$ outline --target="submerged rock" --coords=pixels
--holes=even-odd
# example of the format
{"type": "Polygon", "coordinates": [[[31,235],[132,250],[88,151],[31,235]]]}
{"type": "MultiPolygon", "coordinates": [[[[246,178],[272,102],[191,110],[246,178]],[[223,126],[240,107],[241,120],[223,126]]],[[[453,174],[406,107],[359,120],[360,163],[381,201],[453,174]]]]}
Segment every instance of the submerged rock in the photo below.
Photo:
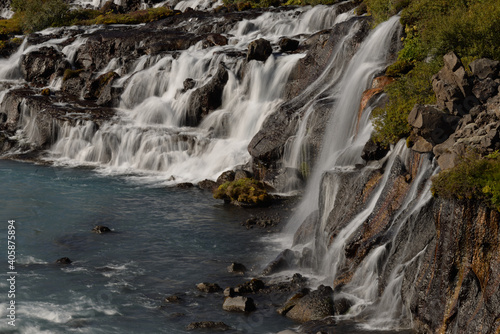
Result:
{"type": "Polygon", "coordinates": [[[58,264],[68,265],[72,263],[72,262],[68,257],[64,257],[59,259],[55,262],[58,264]]]}
{"type": "Polygon", "coordinates": [[[196,286],[198,290],[204,292],[208,293],[212,293],[222,291],[222,290],[218,284],[213,283],[209,283],[203,282],[204,283],[200,283],[196,286]]]}
{"type": "Polygon", "coordinates": [[[105,226],[100,225],[96,225],[92,230],[92,232],[99,234],[112,232],[111,231],[111,229],[105,226]]]}
{"type": "Polygon", "coordinates": [[[231,329],[231,327],[222,322],[207,321],[204,321],[200,322],[194,322],[189,324],[186,328],[188,331],[202,329],[207,329],[211,331],[226,331],[230,329],[231,329]]]}

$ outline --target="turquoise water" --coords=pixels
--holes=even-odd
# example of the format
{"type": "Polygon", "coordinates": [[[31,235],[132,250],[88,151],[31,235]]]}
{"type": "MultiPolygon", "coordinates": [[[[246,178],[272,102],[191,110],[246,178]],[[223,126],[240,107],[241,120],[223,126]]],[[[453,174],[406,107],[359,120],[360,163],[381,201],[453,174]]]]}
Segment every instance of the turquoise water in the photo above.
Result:
{"type": "Polygon", "coordinates": [[[225,206],[205,192],[196,189],[156,188],[136,184],[125,177],[105,177],[91,170],[58,168],[0,160],[0,187],[2,230],[4,237],[0,237],[0,251],[5,253],[3,271],[7,274],[7,221],[15,219],[17,260],[16,269],[16,328],[7,324],[7,284],[4,279],[0,284],[1,319],[0,333],[184,333],[189,322],[206,320],[223,321],[233,327],[256,333],[276,332],[293,324],[273,312],[262,312],[249,316],[227,313],[222,310],[223,294],[205,294],[197,291],[195,285],[203,281],[215,282],[224,287],[243,282],[244,278],[227,273],[226,267],[233,261],[242,262],[256,271],[277,252],[260,240],[258,232],[245,230],[239,223],[249,215],[245,210],[225,206]],[[90,232],[96,224],[109,226],[115,233],[98,235],[90,232]],[[182,302],[178,304],[167,304],[163,301],[166,295],[181,294],[182,302]],[[74,262],[68,266],[56,265],[55,260],[66,256],[74,262]]]}

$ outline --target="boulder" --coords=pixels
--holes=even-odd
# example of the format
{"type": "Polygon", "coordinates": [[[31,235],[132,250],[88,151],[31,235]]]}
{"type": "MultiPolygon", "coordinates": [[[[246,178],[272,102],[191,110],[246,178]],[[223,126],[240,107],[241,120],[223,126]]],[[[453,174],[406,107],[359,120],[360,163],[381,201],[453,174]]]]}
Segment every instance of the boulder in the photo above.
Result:
{"type": "Polygon", "coordinates": [[[280,40],[279,43],[280,50],[283,52],[291,52],[295,51],[298,47],[299,45],[299,41],[297,40],[292,39],[288,38],[285,37],[280,40]]]}
{"type": "Polygon", "coordinates": [[[379,143],[374,142],[371,138],[365,145],[362,152],[361,158],[366,161],[380,160],[381,159],[386,156],[386,155],[389,151],[389,147],[385,147],[379,143]]]}
{"type": "Polygon", "coordinates": [[[230,329],[232,328],[222,322],[207,321],[203,321],[201,322],[193,322],[189,324],[186,328],[188,331],[200,329],[204,330],[217,331],[225,331],[230,329]]]}
{"type": "Polygon", "coordinates": [[[254,60],[262,61],[266,61],[268,57],[272,54],[272,49],[271,44],[268,40],[261,38],[251,42],[248,47],[247,56],[247,61],[254,60]]]}
{"type": "Polygon", "coordinates": [[[222,184],[226,182],[231,182],[235,180],[235,172],[231,170],[229,170],[224,172],[217,178],[216,182],[218,185],[222,184]]]}
{"type": "Polygon", "coordinates": [[[195,80],[191,78],[188,78],[184,80],[183,85],[183,92],[185,92],[195,87],[196,83],[196,81],[195,80]]]}
{"type": "Polygon", "coordinates": [[[39,49],[22,55],[20,68],[25,80],[34,84],[34,85],[41,86],[47,85],[51,75],[58,70],[59,66],[68,68],[69,64],[65,60],[64,55],[53,47],[42,47],[39,49]]]}
{"type": "Polygon", "coordinates": [[[228,44],[228,39],[224,36],[220,34],[209,34],[206,39],[209,43],[215,46],[215,45],[219,46],[223,46],[228,44]]]}
{"type": "MultiPolygon", "coordinates": [[[[422,105],[416,104],[408,116],[408,122],[413,128],[413,133],[427,142],[432,146],[442,143],[447,140],[450,135],[454,132],[461,117],[448,114],[431,105],[422,105]]],[[[420,140],[422,145],[424,142],[420,140]]]]}
{"type": "Polygon", "coordinates": [[[226,297],[223,304],[223,308],[225,311],[234,312],[251,312],[256,310],[256,307],[254,302],[252,298],[246,297],[239,296],[235,297],[226,297]]]}
{"type": "Polygon", "coordinates": [[[64,257],[59,259],[55,262],[58,264],[60,264],[67,265],[72,263],[72,262],[68,257],[64,257]]]}
{"type": "Polygon", "coordinates": [[[228,272],[232,273],[243,274],[246,272],[247,268],[242,264],[237,262],[233,262],[232,264],[227,267],[228,272]]]}
{"type": "Polygon", "coordinates": [[[296,321],[305,322],[315,320],[320,320],[328,316],[334,315],[333,288],[322,285],[316,290],[311,292],[300,299],[298,301],[286,314],[287,317],[296,321]]]}
{"type": "Polygon", "coordinates": [[[283,316],[284,316],[294,307],[298,304],[298,302],[310,291],[305,290],[305,291],[294,294],[291,298],[290,297],[284,305],[277,309],[277,313],[283,316]]]}
{"type": "Polygon", "coordinates": [[[499,83],[492,79],[488,77],[483,80],[480,80],[475,83],[472,89],[473,94],[479,101],[483,103],[485,102],[490,98],[496,95],[498,91],[499,83]]]}
{"type": "Polygon", "coordinates": [[[225,291],[223,293],[225,297],[235,297],[237,295],[235,291],[234,292],[234,288],[230,287],[227,288],[223,290],[225,291]]]}
{"type": "Polygon", "coordinates": [[[221,106],[223,90],[228,80],[228,72],[221,64],[214,76],[203,86],[193,91],[190,96],[188,102],[188,111],[184,123],[188,126],[198,126],[204,117],[221,106]]]}
{"type": "Polygon", "coordinates": [[[271,263],[267,265],[265,269],[263,270],[262,275],[270,275],[282,271],[286,270],[294,266],[298,262],[297,255],[295,252],[289,249],[286,249],[280,253],[271,263]]]}
{"type": "Polygon", "coordinates": [[[211,293],[218,292],[222,290],[218,284],[213,283],[209,283],[203,282],[204,283],[200,283],[196,286],[198,290],[207,293],[211,293]]]}
{"type": "Polygon", "coordinates": [[[213,192],[218,186],[216,182],[211,180],[206,179],[206,180],[201,181],[198,183],[198,187],[203,190],[208,190],[213,192]]]}
{"type": "Polygon", "coordinates": [[[498,61],[483,58],[483,59],[474,60],[469,66],[473,75],[477,77],[481,80],[488,78],[493,79],[499,76],[500,62],[498,61]]]}
{"type": "Polygon", "coordinates": [[[106,233],[112,232],[111,231],[108,227],[100,225],[96,225],[92,230],[93,233],[101,234],[106,233]]]}
{"type": "Polygon", "coordinates": [[[235,293],[240,294],[252,293],[254,294],[265,288],[265,284],[262,280],[253,278],[255,279],[251,280],[239,285],[234,290],[235,293]]]}

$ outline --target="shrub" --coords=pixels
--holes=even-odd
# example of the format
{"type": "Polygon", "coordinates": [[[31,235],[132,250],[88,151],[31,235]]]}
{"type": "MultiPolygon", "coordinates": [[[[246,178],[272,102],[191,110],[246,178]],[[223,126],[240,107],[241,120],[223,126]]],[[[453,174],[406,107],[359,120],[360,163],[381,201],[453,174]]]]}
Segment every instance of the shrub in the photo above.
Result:
{"type": "Polygon", "coordinates": [[[69,12],[69,5],[63,0],[13,0],[11,5],[13,10],[17,13],[21,15],[21,25],[25,33],[37,31],[50,27],[60,26],[65,24],[67,16],[69,12]]]}
{"type": "Polygon", "coordinates": [[[432,179],[432,194],[443,198],[472,199],[478,199],[488,206],[500,212],[500,155],[497,150],[496,152],[487,156],[482,158],[474,153],[468,153],[458,165],[451,169],[442,171],[432,179]]]}
{"type": "Polygon", "coordinates": [[[272,200],[272,196],[268,194],[263,183],[250,178],[243,178],[238,180],[230,182],[226,182],[220,186],[214,193],[214,198],[218,199],[222,199],[228,202],[238,202],[243,204],[256,205],[263,205],[267,204],[272,200]]]}

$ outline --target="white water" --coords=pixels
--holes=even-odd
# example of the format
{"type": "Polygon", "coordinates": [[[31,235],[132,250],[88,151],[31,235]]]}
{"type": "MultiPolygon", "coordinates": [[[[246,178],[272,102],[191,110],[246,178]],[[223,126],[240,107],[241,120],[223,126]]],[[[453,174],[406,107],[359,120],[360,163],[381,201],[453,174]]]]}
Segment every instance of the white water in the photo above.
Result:
{"type": "MultiPolygon", "coordinates": [[[[75,127],[66,124],[59,133],[59,139],[52,149],[53,158],[61,163],[73,165],[88,164],[98,166],[105,173],[142,173],[144,181],[165,184],[175,182],[196,182],[206,179],[215,179],[222,172],[248,163],[250,159],[247,149],[248,143],[259,130],[265,120],[282,101],[281,95],[289,74],[295,64],[305,54],[274,54],[265,62],[251,61],[246,66],[244,60],[225,56],[224,51],[235,50],[245,51],[249,43],[257,38],[264,37],[273,42],[278,42],[281,36],[307,34],[345,20],[349,15],[338,15],[335,7],[317,6],[288,12],[266,13],[253,20],[240,22],[228,35],[230,45],[203,49],[200,43],[182,52],[179,57],[165,56],[142,56],[128,73],[119,72],[122,76],[117,85],[124,85],[118,116],[112,121],[102,124],[99,128],[90,122],[84,122],[75,127]],[[207,116],[198,127],[186,127],[184,122],[190,111],[189,99],[193,89],[182,92],[184,79],[190,78],[195,80],[197,89],[207,83],[221,66],[228,71],[228,81],[224,89],[221,107],[207,116]],[[244,69],[246,74],[241,80],[239,72],[244,69]]],[[[71,62],[74,58],[75,50],[86,40],[80,37],[62,50],[71,62]]],[[[119,60],[113,59],[103,71],[119,69],[119,60]]],[[[57,87],[58,83],[54,82],[52,87],[57,87]]]]}

